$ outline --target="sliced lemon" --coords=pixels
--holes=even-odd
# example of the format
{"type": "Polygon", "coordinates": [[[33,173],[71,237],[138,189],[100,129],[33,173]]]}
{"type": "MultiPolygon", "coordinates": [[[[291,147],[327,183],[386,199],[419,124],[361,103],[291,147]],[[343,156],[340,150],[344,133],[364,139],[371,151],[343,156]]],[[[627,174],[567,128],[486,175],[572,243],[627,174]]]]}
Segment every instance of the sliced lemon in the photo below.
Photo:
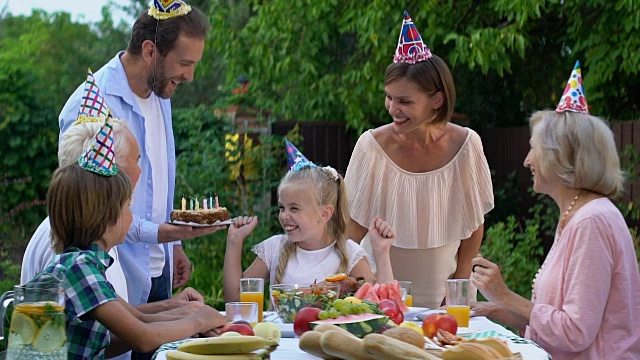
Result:
{"type": "Polygon", "coordinates": [[[30,344],[33,342],[36,331],[36,325],[34,321],[29,317],[22,313],[18,312],[14,312],[12,318],[10,328],[10,332],[14,334],[12,334],[12,341],[18,341],[22,344],[30,344]]]}
{"type": "Polygon", "coordinates": [[[55,326],[51,320],[48,320],[44,325],[38,332],[36,336],[32,346],[37,350],[43,352],[51,352],[59,349],[63,347],[66,341],[66,332],[65,328],[55,326]]]}
{"type": "Polygon", "coordinates": [[[344,273],[339,273],[328,277],[326,277],[326,281],[329,282],[335,282],[343,280],[347,278],[347,275],[344,273]]]}

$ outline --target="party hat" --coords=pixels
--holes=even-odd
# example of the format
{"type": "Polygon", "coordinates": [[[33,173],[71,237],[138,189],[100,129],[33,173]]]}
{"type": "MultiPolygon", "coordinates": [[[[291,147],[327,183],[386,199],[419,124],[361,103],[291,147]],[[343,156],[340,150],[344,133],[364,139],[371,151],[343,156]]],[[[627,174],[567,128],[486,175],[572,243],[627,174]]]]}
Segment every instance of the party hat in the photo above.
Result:
{"type": "Polygon", "coordinates": [[[560,112],[569,111],[589,114],[587,102],[582,83],[582,78],[579,60],[577,60],[575,65],[559,103],[556,109],[556,112],[560,112]]]}
{"type": "Polygon", "coordinates": [[[110,113],[109,109],[106,105],[104,98],[101,93],[91,69],[88,69],[87,79],[86,79],[84,92],[81,101],[78,117],[76,123],[79,123],[87,121],[104,121],[110,113]]]}
{"type": "Polygon", "coordinates": [[[148,14],[158,20],[163,20],[171,18],[188,14],[192,9],[188,4],[181,0],[152,0],[149,7],[148,14]]]}
{"type": "Polygon", "coordinates": [[[290,171],[296,171],[301,169],[307,166],[316,167],[314,163],[309,161],[295,146],[285,139],[285,143],[287,155],[287,163],[290,171]]]}
{"type": "Polygon", "coordinates": [[[109,115],[108,115],[103,126],[96,134],[90,146],[84,154],[80,156],[78,163],[85,169],[94,173],[106,176],[112,176],[117,174],[118,170],[115,162],[114,143],[113,118],[109,115]]]}
{"type": "Polygon", "coordinates": [[[432,57],[431,51],[424,43],[419,33],[408,12],[405,10],[397,48],[393,60],[394,63],[407,63],[412,64],[427,60],[432,57]]]}

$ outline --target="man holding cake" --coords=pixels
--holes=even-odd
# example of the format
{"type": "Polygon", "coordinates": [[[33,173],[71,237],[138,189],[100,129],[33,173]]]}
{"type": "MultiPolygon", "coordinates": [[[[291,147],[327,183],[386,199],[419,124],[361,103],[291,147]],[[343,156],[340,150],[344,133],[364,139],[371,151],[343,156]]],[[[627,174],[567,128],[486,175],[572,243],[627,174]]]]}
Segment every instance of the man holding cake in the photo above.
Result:
{"type": "MultiPolygon", "coordinates": [[[[141,156],[139,162],[142,170],[139,182],[135,190],[131,208],[134,214],[134,220],[125,243],[119,246],[120,259],[128,282],[129,302],[135,305],[169,298],[173,288],[182,286],[189,280],[191,267],[179,241],[209,234],[227,226],[218,226],[197,228],[167,224],[173,205],[176,172],[174,136],[172,130],[171,105],[169,100],[179,83],[193,80],[194,67],[201,59],[205,42],[210,26],[205,16],[198,10],[179,0],[166,1],[154,0],[148,10],[139,15],[133,26],[131,39],[127,49],[119,53],[109,62],[95,73],[96,82],[115,116],[124,120],[140,144],[141,156]]],[[[70,97],[59,117],[61,134],[75,121],[83,89],[82,85],[70,97]]]]}

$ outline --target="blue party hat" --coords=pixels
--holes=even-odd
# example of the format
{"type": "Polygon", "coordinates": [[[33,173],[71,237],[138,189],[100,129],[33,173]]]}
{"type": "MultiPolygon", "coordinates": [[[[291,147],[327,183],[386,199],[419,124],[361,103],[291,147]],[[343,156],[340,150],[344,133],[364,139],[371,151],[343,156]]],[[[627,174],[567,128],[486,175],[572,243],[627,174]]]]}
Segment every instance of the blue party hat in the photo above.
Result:
{"type": "Polygon", "coordinates": [[[287,163],[290,171],[297,171],[305,167],[309,166],[314,167],[318,167],[314,163],[308,160],[295,146],[285,139],[285,143],[287,155],[287,163]]]}

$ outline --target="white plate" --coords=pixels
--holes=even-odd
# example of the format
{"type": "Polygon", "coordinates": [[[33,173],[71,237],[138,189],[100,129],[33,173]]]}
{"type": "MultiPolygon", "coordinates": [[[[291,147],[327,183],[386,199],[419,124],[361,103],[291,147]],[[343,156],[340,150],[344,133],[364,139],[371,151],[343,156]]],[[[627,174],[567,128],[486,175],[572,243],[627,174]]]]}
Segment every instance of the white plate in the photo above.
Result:
{"type": "Polygon", "coordinates": [[[442,309],[428,309],[425,311],[420,312],[414,316],[418,319],[418,320],[423,321],[426,316],[432,314],[442,314],[446,313],[446,310],[442,309]]]}
{"type": "Polygon", "coordinates": [[[224,225],[228,225],[233,223],[233,219],[229,219],[227,220],[221,221],[217,221],[213,224],[202,224],[190,222],[176,221],[168,222],[171,224],[178,225],[182,225],[196,227],[207,227],[224,225]]]}
{"type": "Polygon", "coordinates": [[[408,307],[409,311],[404,312],[404,319],[408,321],[413,320],[415,319],[418,314],[425,312],[429,310],[429,308],[421,307],[408,307]]]}

